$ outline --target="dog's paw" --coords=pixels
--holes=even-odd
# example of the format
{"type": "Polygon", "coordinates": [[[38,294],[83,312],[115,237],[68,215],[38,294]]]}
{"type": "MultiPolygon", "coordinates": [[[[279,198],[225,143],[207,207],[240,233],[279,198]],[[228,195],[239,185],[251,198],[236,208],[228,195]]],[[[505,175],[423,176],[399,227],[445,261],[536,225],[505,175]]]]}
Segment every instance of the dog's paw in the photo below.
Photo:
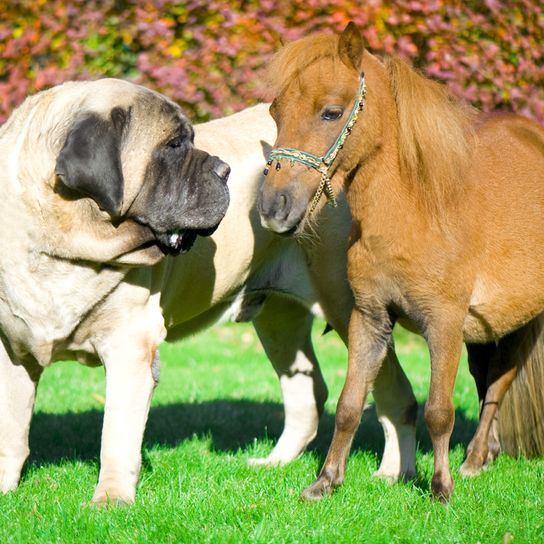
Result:
{"type": "Polygon", "coordinates": [[[99,485],[96,490],[92,499],[91,504],[100,507],[108,507],[127,506],[134,503],[134,493],[120,488],[116,486],[101,486],[99,485]]]}
{"type": "Polygon", "coordinates": [[[256,458],[249,458],[247,462],[249,466],[261,466],[274,467],[281,466],[287,464],[290,460],[286,461],[271,455],[266,457],[256,458]]]}
{"type": "Polygon", "coordinates": [[[402,471],[387,471],[381,468],[372,474],[373,478],[379,479],[389,484],[394,484],[400,481],[400,482],[413,480],[416,476],[415,470],[409,469],[402,471]]]}
{"type": "Polygon", "coordinates": [[[7,493],[16,489],[18,485],[20,475],[18,471],[0,470],[0,493],[7,493]]]}

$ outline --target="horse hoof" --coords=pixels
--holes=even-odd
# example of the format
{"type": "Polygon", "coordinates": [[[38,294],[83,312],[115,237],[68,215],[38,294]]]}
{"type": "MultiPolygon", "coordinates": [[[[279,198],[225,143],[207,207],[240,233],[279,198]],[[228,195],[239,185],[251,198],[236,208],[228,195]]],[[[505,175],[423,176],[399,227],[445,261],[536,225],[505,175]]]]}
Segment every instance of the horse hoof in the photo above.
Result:
{"type": "Polygon", "coordinates": [[[477,476],[484,470],[484,465],[475,465],[466,461],[459,467],[459,472],[462,477],[469,478],[477,476]]]}
{"type": "Polygon", "coordinates": [[[309,486],[302,492],[301,497],[302,499],[307,501],[314,502],[321,500],[324,496],[332,494],[333,488],[332,484],[326,480],[319,478],[313,483],[309,486]]]}
{"type": "Polygon", "coordinates": [[[453,481],[450,476],[449,481],[444,481],[441,479],[434,477],[431,484],[431,489],[433,497],[440,502],[444,504],[447,504],[453,492],[453,481]]]}

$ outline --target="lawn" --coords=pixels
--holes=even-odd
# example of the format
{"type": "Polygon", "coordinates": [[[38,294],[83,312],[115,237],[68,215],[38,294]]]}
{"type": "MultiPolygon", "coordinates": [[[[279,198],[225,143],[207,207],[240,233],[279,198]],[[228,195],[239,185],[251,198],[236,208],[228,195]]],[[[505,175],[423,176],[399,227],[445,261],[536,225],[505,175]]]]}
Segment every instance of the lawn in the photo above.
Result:
{"type": "MultiPolygon", "coordinates": [[[[450,459],[457,488],[447,508],[431,499],[429,489],[432,467],[429,437],[423,423],[421,406],[418,427],[418,480],[392,486],[372,478],[384,442],[372,406],[366,411],[350,458],[344,487],[318,504],[301,502],[299,492],[314,479],[326,452],[334,425],[334,408],[345,377],[346,350],[333,332],[321,337],[322,323],[317,323],[314,332],[316,348],[331,393],[317,439],[306,454],[289,466],[274,469],[247,467],[247,458],[268,453],[282,428],[282,406],[277,379],[249,325],[223,325],[179,344],[163,345],[161,381],[156,390],[144,442],[144,463],[135,506],[105,510],[88,505],[97,477],[104,388],[103,370],[85,368],[73,363],[58,363],[46,371],[40,386],[31,434],[31,456],[17,492],[0,497],[0,542],[31,543],[137,542],[142,543],[185,542],[373,542],[456,542],[463,543],[544,542],[544,461],[500,457],[492,468],[475,479],[463,480],[457,474],[467,442],[474,430],[477,414],[476,392],[463,360],[454,393],[457,412],[450,459]]],[[[424,402],[429,380],[428,357],[422,340],[399,329],[395,334],[400,359],[411,380],[420,405],[424,402]]]]}

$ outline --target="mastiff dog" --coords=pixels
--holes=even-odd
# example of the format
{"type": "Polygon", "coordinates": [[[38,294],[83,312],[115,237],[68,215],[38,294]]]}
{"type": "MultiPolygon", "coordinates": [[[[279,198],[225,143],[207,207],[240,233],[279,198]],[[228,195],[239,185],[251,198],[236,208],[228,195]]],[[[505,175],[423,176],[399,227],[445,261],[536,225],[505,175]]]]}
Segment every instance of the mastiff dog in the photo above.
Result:
{"type": "Polygon", "coordinates": [[[124,81],[107,79],[90,82],[70,82],[29,97],[0,129],[0,332],[0,491],[7,492],[17,486],[23,464],[29,453],[28,434],[36,387],[42,370],[55,360],[73,358],[87,364],[104,364],[107,383],[99,481],[93,501],[133,501],[140,467],[140,448],[152,392],[158,377],[157,345],[167,336],[161,309],[161,288],[153,267],[166,256],[187,252],[198,235],[211,235],[225,215],[230,200],[226,183],[230,169],[226,163],[194,147],[194,130],[179,107],[162,95],[124,81]]]}

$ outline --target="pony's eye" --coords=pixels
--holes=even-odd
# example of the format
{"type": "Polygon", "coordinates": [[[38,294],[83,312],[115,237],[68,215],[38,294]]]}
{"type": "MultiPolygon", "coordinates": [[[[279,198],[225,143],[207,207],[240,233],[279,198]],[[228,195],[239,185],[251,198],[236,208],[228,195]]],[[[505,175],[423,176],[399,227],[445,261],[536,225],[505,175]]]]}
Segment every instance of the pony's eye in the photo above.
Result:
{"type": "Polygon", "coordinates": [[[325,106],[321,112],[321,119],[327,121],[333,121],[339,119],[343,114],[343,108],[339,106],[325,106]]]}

